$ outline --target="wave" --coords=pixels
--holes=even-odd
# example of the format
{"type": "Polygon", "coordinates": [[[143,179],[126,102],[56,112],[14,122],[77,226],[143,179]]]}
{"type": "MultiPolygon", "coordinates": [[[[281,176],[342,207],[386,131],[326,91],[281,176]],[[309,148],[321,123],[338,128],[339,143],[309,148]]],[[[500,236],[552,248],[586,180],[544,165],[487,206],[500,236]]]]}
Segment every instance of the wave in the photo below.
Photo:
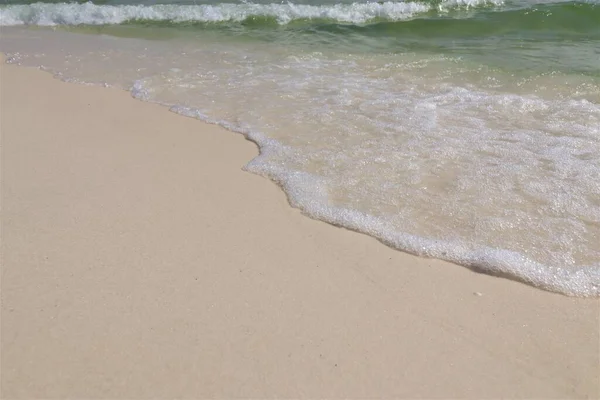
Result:
{"type": "Polygon", "coordinates": [[[455,9],[462,9],[489,5],[498,6],[503,4],[503,0],[449,0],[434,4],[420,2],[379,2],[325,5],[279,4],[237,4],[227,3],[212,5],[106,5],[68,3],[52,4],[44,3],[9,5],[0,8],[0,26],[29,25],[47,26],[66,25],[112,25],[138,21],[164,21],[176,23],[195,22],[240,22],[253,18],[273,18],[280,24],[287,24],[293,21],[310,19],[325,20],[341,23],[363,24],[373,20],[396,21],[405,20],[427,12],[445,12],[455,9]]]}
{"type": "Polygon", "coordinates": [[[582,3],[556,3],[540,5],[534,8],[514,10],[505,10],[501,12],[485,11],[479,14],[477,18],[419,18],[401,22],[384,21],[362,26],[358,25],[348,26],[332,24],[327,26],[321,26],[319,30],[326,30],[338,33],[356,32],[365,35],[380,36],[384,34],[405,37],[419,37],[423,38],[434,37],[444,37],[469,36],[484,37],[507,35],[514,33],[521,35],[525,32],[542,32],[566,40],[573,34],[590,39],[600,37],[600,7],[594,4],[582,3]]]}
{"type": "MultiPolygon", "coordinates": [[[[261,133],[224,120],[213,119],[200,110],[184,106],[170,106],[170,111],[181,115],[198,119],[208,123],[218,125],[228,130],[240,133],[260,147],[260,155],[248,163],[243,169],[256,174],[267,177],[278,184],[285,192],[292,207],[300,209],[303,213],[311,218],[371,236],[388,246],[404,252],[424,257],[440,259],[458,264],[475,271],[524,283],[548,291],[576,297],[600,297],[600,263],[596,263],[571,270],[539,263],[516,251],[486,246],[476,246],[460,240],[449,241],[419,236],[400,231],[385,218],[374,216],[355,209],[328,205],[326,190],[327,182],[313,175],[299,171],[290,170],[278,163],[271,163],[267,161],[269,154],[285,151],[283,146],[275,140],[268,138],[261,133]]],[[[131,91],[133,97],[146,101],[152,101],[147,98],[144,83],[138,80],[131,91]]]]}
{"type": "Polygon", "coordinates": [[[353,33],[370,36],[432,37],[452,37],[456,35],[479,36],[494,36],[526,31],[546,32],[552,34],[600,35],[600,4],[593,2],[565,2],[529,5],[525,8],[515,8],[513,4],[508,6],[501,0],[447,0],[433,3],[417,2],[388,2],[323,5],[277,4],[237,4],[227,3],[216,5],[99,5],[91,3],[52,3],[16,4],[0,6],[0,26],[34,25],[39,26],[78,26],[140,24],[147,26],[196,26],[203,28],[233,23],[242,24],[247,28],[257,29],[285,25],[299,27],[310,26],[309,33],[327,32],[344,34],[353,33]],[[461,11],[478,9],[476,16],[461,11]]]}

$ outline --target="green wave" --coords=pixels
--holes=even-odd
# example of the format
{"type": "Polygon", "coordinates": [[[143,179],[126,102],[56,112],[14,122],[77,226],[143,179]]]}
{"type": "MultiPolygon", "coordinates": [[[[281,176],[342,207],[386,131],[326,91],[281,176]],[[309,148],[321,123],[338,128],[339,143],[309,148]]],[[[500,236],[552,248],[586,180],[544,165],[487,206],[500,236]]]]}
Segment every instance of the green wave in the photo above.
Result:
{"type": "Polygon", "coordinates": [[[134,25],[150,27],[167,27],[211,30],[237,30],[241,33],[251,33],[262,30],[273,31],[294,31],[302,33],[326,33],[343,35],[354,34],[372,36],[434,38],[438,37],[449,38],[488,37],[506,35],[521,35],[526,40],[531,34],[552,37],[579,37],[600,38],[600,6],[596,4],[578,2],[547,4],[516,10],[494,10],[484,9],[476,11],[471,10],[446,12],[432,11],[419,15],[415,18],[401,21],[389,21],[382,19],[374,19],[365,24],[340,23],[331,19],[296,19],[283,26],[279,24],[276,17],[268,16],[251,16],[239,22],[230,21],[210,22],[189,21],[181,22],[136,19],[127,21],[121,25],[134,25]]]}
{"type": "Polygon", "coordinates": [[[296,18],[282,25],[276,16],[252,15],[240,21],[203,22],[196,20],[177,22],[166,19],[131,19],[118,24],[65,26],[59,28],[81,32],[106,34],[116,36],[163,40],[178,38],[242,42],[259,41],[302,50],[328,50],[347,53],[391,53],[414,52],[445,55],[509,71],[529,71],[537,73],[558,72],[583,74],[587,76],[600,77],[600,4],[581,1],[543,4],[507,3],[502,6],[484,5],[473,8],[452,8],[449,12],[437,9],[414,15],[411,19],[392,21],[380,18],[357,24],[324,18],[296,18]]]}
{"type": "Polygon", "coordinates": [[[354,26],[349,28],[361,33],[372,35],[397,35],[427,37],[456,37],[483,37],[521,34],[542,33],[552,36],[577,35],[600,35],[600,7],[594,4],[580,3],[542,5],[535,8],[497,12],[490,11],[480,12],[468,18],[453,17],[423,18],[400,22],[383,22],[366,26],[354,26]]]}

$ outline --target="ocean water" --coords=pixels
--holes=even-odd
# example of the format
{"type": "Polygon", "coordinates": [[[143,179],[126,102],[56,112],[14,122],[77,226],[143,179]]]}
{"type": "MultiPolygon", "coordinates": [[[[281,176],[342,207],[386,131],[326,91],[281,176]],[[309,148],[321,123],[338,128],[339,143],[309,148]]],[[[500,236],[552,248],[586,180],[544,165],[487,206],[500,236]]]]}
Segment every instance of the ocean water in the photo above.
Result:
{"type": "Polygon", "coordinates": [[[208,121],[244,135],[259,145],[261,155],[247,163],[246,170],[272,179],[284,189],[292,206],[300,208],[306,215],[376,237],[388,246],[418,255],[448,260],[473,269],[572,296],[600,297],[600,1],[512,0],[445,0],[401,1],[295,0],[291,2],[187,0],[107,0],[87,2],[0,0],[0,51],[7,53],[9,62],[41,67],[66,80],[120,87],[142,100],[161,103],[178,113],[208,121]]]}

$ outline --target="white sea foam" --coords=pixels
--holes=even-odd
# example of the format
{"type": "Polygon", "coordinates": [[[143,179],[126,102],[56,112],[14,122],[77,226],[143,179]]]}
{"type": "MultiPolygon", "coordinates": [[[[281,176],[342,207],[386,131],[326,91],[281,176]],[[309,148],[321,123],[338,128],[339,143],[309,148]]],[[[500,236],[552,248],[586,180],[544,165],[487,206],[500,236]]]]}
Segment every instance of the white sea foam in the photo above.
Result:
{"type": "MultiPolygon", "coordinates": [[[[367,3],[338,4],[316,6],[289,3],[277,4],[255,4],[251,3],[237,4],[224,3],[216,5],[99,5],[91,3],[78,4],[74,3],[37,3],[29,5],[9,5],[0,7],[0,26],[29,25],[48,26],[65,25],[94,25],[117,24],[135,20],[185,22],[207,22],[242,21],[250,17],[274,17],[281,25],[300,19],[327,19],[343,23],[364,23],[377,18],[392,21],[405,20],[430,10],[432,6],[424,3],[414,2],[371,2],[367,3]]],[[[483,4],[501,4],[501,0],[448,0],[438,5],[440,9],[477,6],[483,4]]]]}
{"type": "MultiPolygon", "coordinates": [[[[224,63],[221,68],[191,72],[174,71],[137,81],[133,93],[148,100],[161,99],[179,100],[201,107],[175,106],[172,110],[242,133],[261,147],[261,155],[247,165],[249,171],[269,177],[284,188],[292,204],[314,218],[368,234],[393,247],[419,255],[445,259],[489,273],[522,281],[548,290],[579,296],[600,296],[600,248],[596,241],[600,225],[600,163],[599,153],[600,106],[585,100],[544,99],[538,96],[476,90],[448,84],[431,85],[431,76],[400,72],[415,64],[366,70],[354,60],[330,60],[318,53],[312,56],[291,56],[274,64],[224,63]],[[234,93],[222,92],[225,87],[235,88],[234,93]]],[[[427,71],[427,63],[420,64],[419,72],[427,71]]],[[[436,62],[449,65],[442,57],[436,62]]]]}
{"type": "MultiPolygon", "coordinates": [[[[213,119],[196,109],[176,105],[170,110],[182,115],[199,119],[242,134],[259,145],[262,153],[245,167],[248,171],[268,177],[279,184],[285,191],[292,206],[299,208],[308,216],[339,226],[373,236],[389,246],[412,254],[450,261],[486,273],[523,282],[542,289],[573,296],[592,297],[600,297],[600,263],[575,269],[567,269],[550,266],[537,262],[517,252],[485,246],[477,246],[463,241],[439,240],[419,236],[400,231],[387,218],[377,217],[358,210],[329,205],[328,192],[329,182],[320,177],[305,172],[290,170],[279,163],[269,161],[273,153],[289,153],[276,141],[227,121],[213,119]]],[[[133,96],[139,96],[143,91],[139,82],[133,96]]]]}

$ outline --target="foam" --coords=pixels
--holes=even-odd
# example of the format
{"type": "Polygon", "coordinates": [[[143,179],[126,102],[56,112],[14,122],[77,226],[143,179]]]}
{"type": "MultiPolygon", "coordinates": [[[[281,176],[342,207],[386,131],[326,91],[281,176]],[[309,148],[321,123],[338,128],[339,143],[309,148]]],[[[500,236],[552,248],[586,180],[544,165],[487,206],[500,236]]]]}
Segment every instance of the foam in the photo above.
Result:
{"type": "MultiPolygon", "coordinates": [[[[65,25],[95,25],[118,24],[136,20],[182,22],[209,22],[242,21],[250,17],[273,17],[282,25],[298,19],[325,19],[345,23],[365,23],[376,18],[391,21],[405,20],[434,9],[430,4],[415,2],[372,2],[366,3],[340,4],[317,6],[288,3],[278,4],[258,4],[248,3],[240,4],[198,5],[98,5],[91,3],[78,4],[72,3],[61,3],[57,4],[39,3],[28,5],[11,5],[0,7],[0,26],[29,25],[48,26],[65,25]]],[[[488,4],[503,4],[498,0],[448,0],[438,5],[438,9],[465,8],[488,4]]]]}
{"type": "MultiPolygon", "coordinates": [[[[245,169],[250,172],[270,178],[281,186],[287,195],[291,205],[302,210],[305,215],[341,227],[370,235],[390,247],[419,256],[441,259],[465,266],[477,271],[522,282],[542,289],[571,296],[588,297],[600,297],[600,263],[571,270],[546,265],[534,261],[517,252],[484,246],[477,246],[461,241],[446,241],[427,238],[400,232],[388,220],[356,210],[328,205],[327,182],[321,178],[304,172],[290,170],[277,163],[268,162],[269,155],[273,153],[281,153],[284,146],[272,139],[267,139],[264,135],[240,127],[227,121],[212,119],[199,110],[182,106],[173,106],[170,110],[182,115],[199,119],[205,122],[221,126],[229,130],[243,134],[259,146],[261,154],[246,165],[245,169]]],[[[133,95],[139,98],[143,90],[139,81],[133,95]]]]}
{"type": "MultiPolygon", "coordinates": [[[[275,139],[262,118],[252,119],[253,113],[235,115],[246,124],[232,123],[233,115],[216,113],[222,103],[202,109],[186,106],[172,106],[172,111],[218,125],[243,134],[260,146],[261,154],[246,166],[247,170],[270,178],[284,189],[292,206],[299,208],[308,216],[373,236],[391,247],[418,255],[443,259],[483,272],[524,282],[543,289],[574,296],[595,297],[600,296],[600,263],[581,265],[567,249],[578,251],[588,234],[580,219],[600,222],[600,208],[594,207],[589,197],[600,193],[597,162],[585,156],[597,144],[592,138],[599,132],[593,121],[600,122],[600,106],[587,100],[546,100],[539,97],[500,93],[495,94],[459,87],[443,87],[437,92],[419,95],[411,88],[396,88],[399,93],[390,92],[387,82],[356,75],[357,63],[338,60],[330,62],[316,54],[309,57],[292,56],[275,68],[244,74],[244,81],[224,80],[237,88],[237,97],[228,99],[234,109],[252,111],[254,103],[277,114],[276,104],[266,105],[251,82],[268,81],[277,83],[278,104],[296,96],[297,100],[287,105],[286,117],[294,122],[296,137],[293,147],[275,139]],[[392,196],[402,198],[400,205],[405,209],[413,203],[428,203],[428,197],[407,185],[400,193],[390,192],[384,186],[403,182],[392,179],[380,179],[388,173],[380,167],[369,167],[375,163],[391,164],[390,155],[398,154],[395,132],[402,125],[403,134],[414,137],[399,163],[391,171],[414,170],[403,179],[418,187],[430,168],[420,162],[429,154],[443,160],[469,160],[471,171],[456,181],[458,193],[476,190],[482,197],[474,210],[465,197],[448,197],[435,207],[446,213],[475,223],[480,242],[460,240],[460,234],[435,238],[411,233],[414,216],[403,218],[378,216],[377,204],[349,207],[331,201],[340,187],[352,192],[346,201],[356,205],[368,197],[379,196],[374,203],[389,202],[392,196]],[[491,232],[519,232],[526,240],[547,230],[555,236],[542,239],[540,248],[530,254],[484,244],[491,232]],[[345,121],[331,115],[337,110],[350,110],[371,116],[382,132],[390,129],[390,136],[371,137],[360,134],[359,120],[347,115],[345,121]],[[536,181],[528,178],[535,173],[526,160],[533,164],[548,162],[556,168],[536,181]],[[544,219],[512,207],[530,197],[544,215],[544,219]],[[501,164],[489,163],[495,160],[468,157],[471,150],[481,151],[503,160],[501,164]],[[472,213],[485,212],[486,205],[497,210],[510,210],[514,215],[481,216],[472,213]],[[342,146],[334,148],[323,136],[331,128],[342,133],[331,137],[342,146]],[[310,136],[305,144],[297,141],[311,130],[321,128],[323,133],[310,136]],[[313,161],[326,164],[317,174],[308,172],[313,161]],[[363,165],[360,177],[348,173],[357,163],[363,165]],[[354,146],[344,138],[358,134],[362,139],[354,146]],[[455,126],[440,126],[441,121],[461,118],[455,126]],[[319,76],[306,72],[295,78],[289,71],[319,71],[319,76]],[[546,254],[549,263],[536,261],[537,253],[546,254]],[[312,87],[317,97],[307,98],[302,94],[312,87]],[[413,91],[415,98],[406,98],[406,90],[413,91]],[[278,76],[277,68],[287,72],[278,76]],[[243,102],[246,97],[253,99],[251,103],[243,102]],[[416,161],[407,163],[412,154],[416,161]]],[[[149,101],[156,97],[147,90],[162,85],[159,80],[137,81],[133,94],[149,101]]],[[[169,75],[163,78],[176,86],[193,78],[184,74],[179,77],[169,75]]],[[[450,225],[443,227],[444,231],[456,229],[450,225]]]]}

